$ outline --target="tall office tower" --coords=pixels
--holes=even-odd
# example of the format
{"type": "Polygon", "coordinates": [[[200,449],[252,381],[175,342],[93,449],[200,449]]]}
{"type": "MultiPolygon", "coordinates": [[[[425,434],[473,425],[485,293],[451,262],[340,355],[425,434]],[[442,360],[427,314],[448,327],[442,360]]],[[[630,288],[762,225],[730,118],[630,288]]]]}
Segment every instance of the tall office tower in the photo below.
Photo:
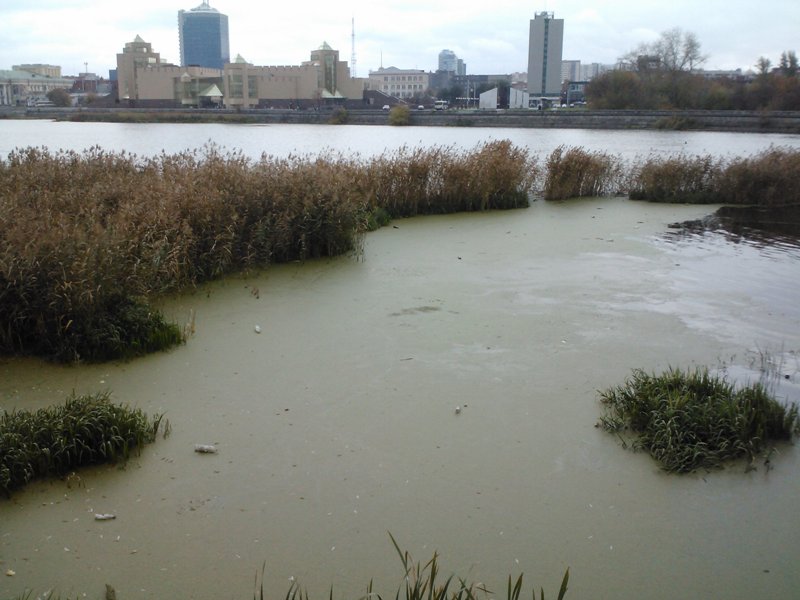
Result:
{"type": "Polygon", "coordinates": [[[443,71],[457,73],[457,57],[454,52],[448,49],[443,49],[438,56],[438,70],[443,71]]]}
{"type": "Polygon", "coordinates": [[[228,17],[215,9],[210,7],[207,0],[204,0],[201,5],[188,11],[180,10],[178,14],[181,66],[188,66],[193,65],[212,68],[222,69],[226,63],[230,62],[228,23],[228,17]]]}
{"type": "Polygon", "coordinates": [[[554,19],[554,12],[538,12],[530,23],[528,74],[528,91],[530,95],[547,96],[558,96],[561,92],[561,74],[564,19],[554,19]]]}

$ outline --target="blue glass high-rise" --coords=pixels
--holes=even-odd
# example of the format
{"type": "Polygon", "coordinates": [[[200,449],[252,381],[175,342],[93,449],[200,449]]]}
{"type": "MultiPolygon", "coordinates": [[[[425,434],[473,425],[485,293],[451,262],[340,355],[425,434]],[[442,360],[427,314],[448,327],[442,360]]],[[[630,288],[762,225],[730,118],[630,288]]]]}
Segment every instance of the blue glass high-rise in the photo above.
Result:
{"type": "Polygon", "coordinates": [[[228,17],[208,5],[208,1],[204,0],[201,5],[188,11],[180,10],[178,14],[181,66],[188,66],[193,65],[221,69],[230,59],[228,24],[228,17]]]}

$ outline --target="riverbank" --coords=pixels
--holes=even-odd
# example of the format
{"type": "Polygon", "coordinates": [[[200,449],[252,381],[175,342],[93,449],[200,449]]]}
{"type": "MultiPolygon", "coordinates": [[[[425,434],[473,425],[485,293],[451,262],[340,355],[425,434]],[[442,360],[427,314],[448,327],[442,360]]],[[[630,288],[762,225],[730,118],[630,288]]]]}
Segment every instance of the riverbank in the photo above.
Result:
{"type": "MultiPolygon", "coordinates": [[[[427,110],[411,110],[409,125],[424,126],[545,128],[620,130],[676,130],[775,133],[800,133],[800,111],[666,111],[561,109],[544,111],[522,110],[487,111],[483,110],[459,110],[439,111],[427,110]]],[[[247,110],[201,109],[88,108],[6,108],[0,109],[0,118],[54,119],[67,121],[108,122],[258,123],[329,124],[335,115],[330,109],[300,111],[284,109],[247,110]]],[[[389,125],[388,111],[373,109],[348,109],[344,123],[358,125],[389,125]]]]}

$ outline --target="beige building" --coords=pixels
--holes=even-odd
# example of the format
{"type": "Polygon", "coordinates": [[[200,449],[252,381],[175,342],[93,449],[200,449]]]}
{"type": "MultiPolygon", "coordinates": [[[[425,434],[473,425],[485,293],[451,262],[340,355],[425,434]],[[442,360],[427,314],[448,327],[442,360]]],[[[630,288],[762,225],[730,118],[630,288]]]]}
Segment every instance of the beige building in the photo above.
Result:
{"type": "Polygon", "coordinates": [[[364,80],[351,77],[347,63],[339,60],[339,54],[326,43],[312,52],[310,60],[294,66],[254,66],[238,55],[234,62],[226,64],[223,70],[203,67],[182,67],[162,62],[158,53],[153,51],[152,46],[137,36],[134,41],[126,44],[122,54],[117,54],[118,100],[145,106],[222,106],[229,108],[284,107],[313,106],[350,99],[360,100],[363,96],[364,80]]]}
{"type": "Polygon", "coordinates": [[[339,60],[339,53],[324,42],[319,48],[311,52],[310,59],[297,66],[254,66],[238,55],[233,63],[224,66],[224,103],[227,108],[281,107],[338,103],[348,99],[360,100],[363,96],[364,80],[352,77],[347,63],[339,60]]]}
{"type": "Polygon", "coordinates": [[[271,102],[293,104],[302,99],[312,99],[317,88],[317,69],[312,66],[255,66],[246,62],[241,56],[237,56],[234,63],[226,64],[224,70],[224,104],[226,108],[254,108],[258,106],[269,106],[271,102]]]}
{"type": "Polygon", "coordinates": [[[148,67],[158,66],[161,62],[159,53],[153,51],[151,44],[144,41],[138,34],[133,42],[126,43],[122,53],[117,55],[118,100],[140,100],[139,84],[139,72],[148,67]]]}
{"type": "Polygon", "coordinates": [[[369,72],[368,89],[379,91],[397,98],[408,98],[424,94],[430,87],[430,75],[422,70],[407,70],[390,67],[369,72]]]}
{"type": "Polygon", "coordinates": [[[136,36],[135,40],[126,44],[122,53],[117,55],[118,97],[120,101],[142,107],[151,106],[179,107],[184,106],[220,106],[222,102],[222,71],[218,69],[199,67],[184,67],[162,62],[159,53],[153,51],[151,44],[144,41],[140,36],[136,36]]]}
{"type": "Polygon", "coordinates": [[[62,78],[62,73],[61,66],[42,64],[25,64],[21,65],[16,65],[12,66],[12,70],[23,71],[53,78],[62,78]]]}

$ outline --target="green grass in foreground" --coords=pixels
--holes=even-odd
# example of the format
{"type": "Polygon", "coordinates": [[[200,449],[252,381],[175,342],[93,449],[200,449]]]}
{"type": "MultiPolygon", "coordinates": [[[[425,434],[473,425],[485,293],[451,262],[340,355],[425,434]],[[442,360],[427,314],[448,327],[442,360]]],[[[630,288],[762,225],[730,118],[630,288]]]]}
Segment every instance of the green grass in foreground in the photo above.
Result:
{"type": "Polygon", "coordinates": [[[683,371],[676,368],[659,375],[651,375],[636,369],[624,384],[600,393],[604,411],[598,424],[606,430],[618,434],[624,446],[646,450],[666,471],[682,473],[703,469],[720,468],[729,460],[748,457],[751,464],[757,456],[768,451],[772,440],[790,440],[794,434],[800,433],[800,419],[796,404],[784,406],[768,393],[767,389],[760,383],[737,388],[722,377],[710,375],[707,370],[683,371]]]}
{"type": "MultiPolygon", "coordinates": [[[[394,600],[477,600],[477,598],[498,598],[499,596],[480,583],[468,581],[453,574],[443,579],[440,570],[438,553],[434,553],[433,557],[424,564],[414,561],[408,552],[402,550],[392,534],[388,533],[403,565],[404,573],[403,579],[394,596],[394,600]]],[[[519,600],[522,592],[523,573],[515,580],[509,574],[505,600],[519,600]]],[[[285,600],[310,600],[308,593],[303,591],[298,582],[293,582],[285,596],[285,600]]],[[[384,596],[374,590],[371,580],[364,594],[357,600],[383,600],[384,596]]],[[[566,594],[569,580],[569,569],[567,569],[562,580],[557,600],[563,600],[566,594]]],[[[254,595],[254,600],[262,600],[271,597],[264,589],[262,572],[262,581],[254,595]]],[[[544,590],[540,587],[539,594],[540,600],[545,600],[544,590]]],[[[332,587],[328,595],[330,600],[335,597],[332,587]]],[[[536,600],[537,596],[535,587],[532,591],[532,599],[536,600]]]]}
{"type": "Polygon", "coordinates": [[[151,420],[142,410],[111,404],[107,391],[92,395],[72,396],[62,405],[40,409],[34,412],[22,410],[0,414],[0,489],[7,494],[38,477],[53,475],[62,476],[79,466],[127,460],[132,451],[154,440],[162,419],[159,414],[151,420]]]}

